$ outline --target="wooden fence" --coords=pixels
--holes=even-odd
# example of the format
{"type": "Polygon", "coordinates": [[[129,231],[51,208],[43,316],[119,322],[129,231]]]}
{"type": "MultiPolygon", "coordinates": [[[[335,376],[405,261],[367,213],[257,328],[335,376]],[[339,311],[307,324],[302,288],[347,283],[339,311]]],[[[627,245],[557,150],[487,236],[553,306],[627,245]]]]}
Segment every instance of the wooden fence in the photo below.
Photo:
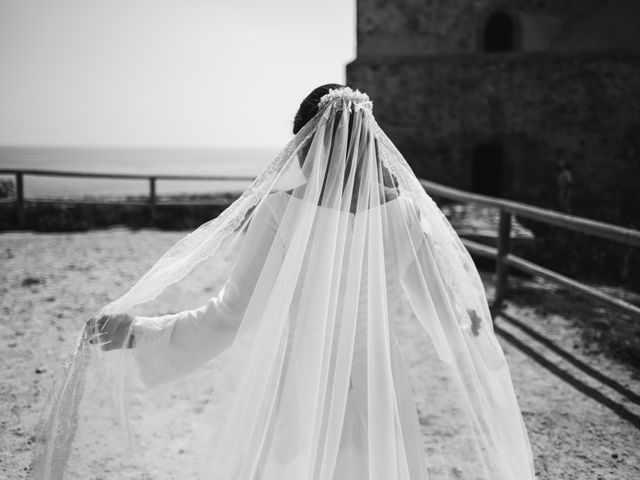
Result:
{"type": "MultiPolygon", "coordinates": [[[[461,239],[471,253],[484,257],[494,259],[496,263],[496,290],[494,302],[498,306],[507,295],[509,267],[534,275],[538,275],[593,300],[600,301],[629,313],[640,316],[640,307],[608,294],[600,290],[543,267],[510,253],[511,224],[513,215],[529,218],[539,222],[603,238],[634,247],[640,247],[640,231],[630,229],[512,201],[467,192],[421,179],[421,184],[430,195],[464,203],[473,203],[493,207],[499,210],[498,242],[496,248],[466,239],[461,239]]],[[[15,201],[19,227],[25,224],[25,202],[36,203],[52,203],[52,200],[25,199],[24,190],[24,177],[28,175],[35,176],[147,180],[149,186],[147,202],[104,201],[96,200],[74,202],[78,203],[136,205],[148,205],[151,217],[155,218],[157,205],[156,184],[158,180],[252,181],[252,176],[148,175],[95,173],[36,170],[0,169],[0,175],[15,175],[16,197],[15,201]]],[[[207,205],[220,204],[220,201],[161,202],[161,205],[207,205]]]]}
{"type": "MultiPolygon", "coordinates": [[[[0,169],[0,175],[15,175],[16,195],[15,200],[18,226],[22,228],[25,224],[25,203],[39,204],[52,203],[61,203],[61,200],[37,199],[25,199],[24,188],[24,176],[35,176],[112,179],[123,180],[146,180],[148,184],[148,196],[146,202],[124,201],[113,201],[96,199],[88,200],[64,200],[65,203],[100,205],[148,205],[150,215],[153,221],[156,216],[158,201],[156,193],[156,188],[158,180],[170,181],[250,181],[255,178],[251,176],[179,175],[155,175],[100,173],[91,173],[67,171],[0,169]]],[[[206,201],[191,201],[169,202],[163,201],[161,205],[187,205],[191,206],[200,205],[219,205],[220,201],[214,199],[206,201]]]]}
{"type": "Polygon", "coordinates": [[[496,208],[500,213],[496,248],[465,239],[461,239],[468,250],[476,255],[496,260],[496,275],[494,303],[499,306],[507,293],[509,267],[534,275],[538,275],[577,293],[618,308],[628,313],[640,316],[640,307],[615,297],[595,288],[548,269],[510,253],[512,215],[533,219],[539,222],[603,238],[635,247],[640,247],[640,231],[546,209],[516,202],[467,192],[420,179],[421,184],[430,195],[466,203],[470,202],[496,208]]]}

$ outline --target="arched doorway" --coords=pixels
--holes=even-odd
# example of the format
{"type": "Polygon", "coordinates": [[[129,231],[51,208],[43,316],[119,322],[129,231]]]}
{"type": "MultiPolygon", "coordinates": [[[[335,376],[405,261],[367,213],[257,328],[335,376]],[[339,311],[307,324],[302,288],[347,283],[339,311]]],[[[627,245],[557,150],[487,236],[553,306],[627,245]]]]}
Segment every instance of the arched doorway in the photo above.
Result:
{"type": "Polygon", "coordinates": [[[511,15],[503,11],[497,11],[490,15],[484,26],[482,44],[482,51],[490,53],[515,51],[516,47],[516,25],[511,15]]]}
{"type": "Polygon", "coordinates": [[[485,143],[474,146],[471,164],[471,189],[475,193],[491,196],[500,197],[504,195],[503,185],[505,161],[504,154],[504,146],[500,143],[485,143]]]}

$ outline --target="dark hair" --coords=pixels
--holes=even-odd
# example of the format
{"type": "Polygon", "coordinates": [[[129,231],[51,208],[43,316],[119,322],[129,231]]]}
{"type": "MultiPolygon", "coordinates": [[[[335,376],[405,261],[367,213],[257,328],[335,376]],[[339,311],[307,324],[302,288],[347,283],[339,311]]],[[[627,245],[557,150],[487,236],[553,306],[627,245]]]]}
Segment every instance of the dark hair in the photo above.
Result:
{"type": "Polygon", "coordinates": [[[345,87],[344,85],[332,83],[323,85],[316,88],[303,100],[294,118],[293,127],[293,133],[295,134],[318,113],[318,104],[321,98],[331,90],[345,87]]]}

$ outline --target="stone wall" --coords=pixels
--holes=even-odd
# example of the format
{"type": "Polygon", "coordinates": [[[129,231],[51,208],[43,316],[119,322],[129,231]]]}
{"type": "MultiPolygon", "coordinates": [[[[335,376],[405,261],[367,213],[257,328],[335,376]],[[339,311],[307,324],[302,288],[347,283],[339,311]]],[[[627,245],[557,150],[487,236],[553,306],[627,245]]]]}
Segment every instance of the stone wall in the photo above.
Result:
{"type": "MultiPolygon", "coordinates": [[[[611,0],[357,0],[357,37],[358,57],[397,55],[422,55],[452,53],[467,53],[479,51],[483,26],[490,15],[497,10],[502,10],[510,14],[516,23],[519,50],[544,50],[552,47],[555,39],[562,31],[598,8],[609,4],[611,0]]],[[[617,2],[634,0],[612,0],[617,2]]]]}
{"type": "Polygon", "coordinates": [[[556,165],[562,160],[571,162],[574,170],[575,212],[615,221],[630,220],[640,223],[640,55],[568,55],[529,53],[525,54],[405,56],[370,58],[360,57],[346,68],[348,85],[366,91],[374,102],[374,112],[379,123],[403,153],[418,175],[439,182],[465,189],[471,189],[471,160],[474,146],[487,142],[503,144],[505,155],[503,187],[504,196],[553,208],[556,196],[556,165]]]}

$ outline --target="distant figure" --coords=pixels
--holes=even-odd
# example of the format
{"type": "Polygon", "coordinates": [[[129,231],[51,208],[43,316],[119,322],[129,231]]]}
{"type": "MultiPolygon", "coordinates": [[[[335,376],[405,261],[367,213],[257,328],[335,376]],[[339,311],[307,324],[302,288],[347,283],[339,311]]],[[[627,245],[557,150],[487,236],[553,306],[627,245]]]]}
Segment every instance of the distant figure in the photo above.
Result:
{"type": "Polygon", "coordinates": [[[0,180],[0,198],[10,198],[15,197],[15,186],[13,180],[0,180]]]}
{"type": "Polygon", "coordinates": [[[572,193],[573,177],[570,164],[563,161],[561,161],[558,166],[557,184],[558,186],[558,210],[568,213],[571,213],[571,199],[572,193]]]}

